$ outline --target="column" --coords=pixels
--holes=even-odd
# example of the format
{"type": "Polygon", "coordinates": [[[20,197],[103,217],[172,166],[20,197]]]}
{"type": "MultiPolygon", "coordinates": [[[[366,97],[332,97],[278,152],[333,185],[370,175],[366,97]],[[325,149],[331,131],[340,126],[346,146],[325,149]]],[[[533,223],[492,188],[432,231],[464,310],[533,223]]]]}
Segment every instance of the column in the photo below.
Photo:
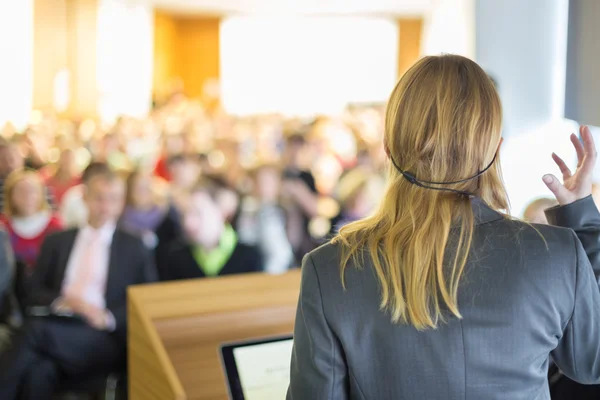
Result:
{"type": "Polygon", "coordinates": [[[33,44],[33,0],[0,0],[0,129],[8,122],[12,123],[17,129],[23,129],[29,121],[32,106],[33,44]]]}

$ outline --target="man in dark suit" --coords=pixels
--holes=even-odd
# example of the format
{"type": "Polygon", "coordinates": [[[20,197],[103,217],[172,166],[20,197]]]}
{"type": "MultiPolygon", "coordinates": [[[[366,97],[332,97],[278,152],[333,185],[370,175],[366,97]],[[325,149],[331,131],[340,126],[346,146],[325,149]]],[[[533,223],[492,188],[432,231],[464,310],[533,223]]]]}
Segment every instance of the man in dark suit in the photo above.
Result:
{"type": "Polygon", "coordinates": [[[68,230],[48,237],[42,247],[38,262],[29,293],[28,306],[47,306],[52,314],[73,314],[79,318],[69,318],[53,316],[29,318],[22,332],[15,338],[15,346],[0,359],[0,391],[2,399],[10,400],[15,398],[36,400],[50,398],[63,378],[76,379],[90,375],[110,371],[124,361],[126,340],[126,290],[129,285],[148,282],[155,280],[155,273],[151,259],[142,241],[116,227],[116,222],[122,210],[125,196],[124,182],[111,172],[107,171],[96,176],[87,183],[85,190],[85,199],[89,212],[88,224],[77,230],[68,230]]]}

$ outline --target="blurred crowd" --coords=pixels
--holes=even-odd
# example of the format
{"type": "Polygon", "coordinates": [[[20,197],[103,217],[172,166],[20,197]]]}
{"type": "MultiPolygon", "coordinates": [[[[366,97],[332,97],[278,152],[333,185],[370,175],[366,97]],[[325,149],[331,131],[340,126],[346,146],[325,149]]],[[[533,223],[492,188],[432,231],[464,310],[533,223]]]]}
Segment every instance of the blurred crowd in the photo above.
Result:
{"type": "Polygon", "coordinates": [[[86,225],[87,211],[83,197],[86,180],[109,168],[127,181],[126,205],[119,221],[120,226],[141,236],[148,247],[154,252],[160,279],[167,280],[253,271],[280,273],[299,265],[302,256],[326,240],[346,223],[366,216],[377,203],[384,186],[383,164],[385,159],[381,142],[383,127],[383,106],[350,106],[343,115],[305,119],[271,115],[240,117],[228,115],[217,107],[190,100],[181,95],[174,95],[168,101],[156,106],[146,119],[121,118],[109,127],[91,119],[64,120],[51,113],[35,112],[29,127],[23,132],[16,132],[8,126],[3,129],[0,144],[0,205],[3,223],[9,234],[21,275],[25,278],[32,273],[43,239],[53,231],[86,225]],[[182,252],[183,244],[191,244],[206,251],[190,258],[182,252]]]}

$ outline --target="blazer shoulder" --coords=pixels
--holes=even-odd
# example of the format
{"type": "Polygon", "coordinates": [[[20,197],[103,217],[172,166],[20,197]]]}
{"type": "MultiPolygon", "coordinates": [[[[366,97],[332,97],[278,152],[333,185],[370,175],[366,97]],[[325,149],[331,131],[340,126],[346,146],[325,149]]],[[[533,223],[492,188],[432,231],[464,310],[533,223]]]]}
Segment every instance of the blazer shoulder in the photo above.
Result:
{"type": "Polygon", "coordinates": [[[305,257],[304,263],[309,261],[313,263],[316,268],[320,269],[325,268],[329,266],[339,269],[339,264],[341,257],[341,245],[332,241],[329,241],[316,249],[307,254],[305,257]]]}
{"type": "MultiPolygon", "coordinates": [[[[535,240],[547,247],[557,249],[568,247],[572,247],[574,234],[572,229],[563,227],[539,224],[530,224],[520,220],[504,220],[500,225],[509,231],[513,231],[520,240],[527,240],[529,244],[533,244],[535,240]]],[[[498,232],[498,237],[502,237],[502,232],[498,232]]]]}
{"type": "Polygon", "coordinates": [[[141,237],[137,234],[119,226],[115,231],[114,240],[122,241],[123,243],[139,245],[144,246],[143,241],[141,237]]]}
{"type": "Polygon", "coordinates": [[[56,243],[60,243],[60,242],[72,240],[76,237],[78,230],[77,228],[69,228],[71,229],[53,231],[48,234],[45,239],[46,242],[56,243]]]}

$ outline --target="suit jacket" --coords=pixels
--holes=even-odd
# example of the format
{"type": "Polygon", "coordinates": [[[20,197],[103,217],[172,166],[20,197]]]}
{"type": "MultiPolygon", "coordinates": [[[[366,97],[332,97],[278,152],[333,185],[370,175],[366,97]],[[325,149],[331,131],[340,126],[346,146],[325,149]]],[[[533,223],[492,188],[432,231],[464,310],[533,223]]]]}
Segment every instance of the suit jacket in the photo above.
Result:
{"type": "MultiPolygon", "coordinates": [[[[114,234],[111,246],[105,295],[106,307],[114,315],[116,322],[115,334],[122,339],[126,338],[126,321],[127,287],[131,285],[156,281],[156,272],[150,254],[140,238],[117,228],[114,234]]],[[[49,235],[43,243],[35,271],[31,279],[27,301],[28,305],[37,305],[48,306],[60,296],[68,262],[78,233],[77,229],[69,230],[49,235]]]]}
{"type": "Polygon", "coordinates": [[[458,301],[462,319],[451,317],[434,330],[419,331],[408,325],[391,323],[389,315],[380,310],[380,287],[368,256],[360,269],[350,265],[345,274],[346,290],[342,288],[340,277],[340,249],[338,245],[327,244],[308,255],[304,261],[300,296],[296,322],[288,399],[420,400],[424,399],[549,400],[547,374],[550,355],[566,375],[580,382],[590,384],[600,382],[600,295],[597,278],[600,273],[600,215],[590,197],[567,206],[547,211],[550,222],[574,229],[547,226],[534,226],[505,218],[476,198],[473,202],[476,224],[470,256],[459,289],[458,301]]]}
{"type": "MultiPolygon", "coordinates": [[[[194,258],[191,247],[182,239],[176,239],[170,246],[170,248],[162,262],[167,264],[160,267],[161,272],[161,279],[168,280],[174,280],[200,278],[206,277],[203,271],[194,258]]],[[[226,264],[219,273],[218,276],[262,271],[262,262],[260,254],[256,248],[254,247],[238,243],[226,264]]]]}

